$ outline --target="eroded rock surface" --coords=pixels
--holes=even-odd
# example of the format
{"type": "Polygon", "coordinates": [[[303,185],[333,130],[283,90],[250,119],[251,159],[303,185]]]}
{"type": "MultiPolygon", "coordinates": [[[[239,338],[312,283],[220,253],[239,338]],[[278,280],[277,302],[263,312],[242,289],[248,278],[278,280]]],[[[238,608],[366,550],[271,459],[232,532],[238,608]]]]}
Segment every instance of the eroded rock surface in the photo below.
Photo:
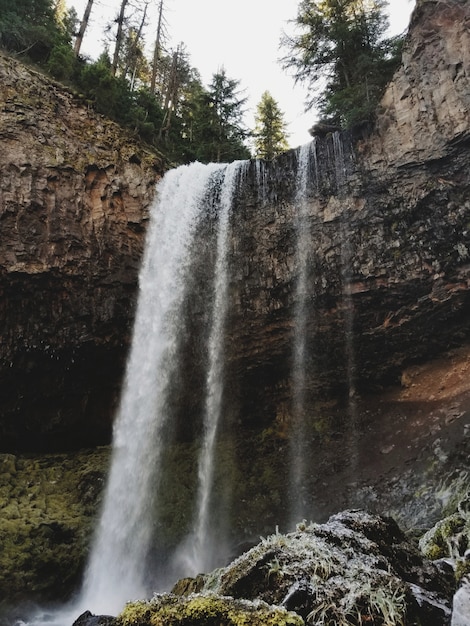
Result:
{"type": "Polygon", "coordinates": [[[138,144],[117,125],[94,113],[83,100],[31,69],[2,55],[0,61],[0,223],[2,237],[0,256],[0,316],[1,320],[0,393],[2,400],[0,423],[0,444],[3,450],[75,447],[108,440],[111,412],[122,373],[134,309],[138,267],[140,263],[148,206],[154,193],[154,184],[162,170],[161,159],[138,144]]]}

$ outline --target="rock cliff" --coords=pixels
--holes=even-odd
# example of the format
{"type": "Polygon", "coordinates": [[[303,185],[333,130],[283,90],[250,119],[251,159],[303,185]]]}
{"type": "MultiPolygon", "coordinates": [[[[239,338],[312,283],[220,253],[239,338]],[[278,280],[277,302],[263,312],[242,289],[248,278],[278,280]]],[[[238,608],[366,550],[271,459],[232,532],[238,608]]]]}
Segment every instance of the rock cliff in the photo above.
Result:
{"type": "MultiPolygon", "coordinates": [[[[469,359],[470,301],[470,174],[468,168],[470,129],[469,4],[453,0],[421,0],[414,12],[401,66],[384,96],[374,128],[355,135],[329,136],[313,142],[312,181],[305,222],[309,237],[306,343],[309,355],[304,393],[311,467],[302,494],[311,517],[319,521],[344,506],[362,506],[395,514],[405,526],[431,524],[452,500],[452,491],[468,489],[470,413],[469,359]]],[[[0,155],[0,217],[2,244],[0,251],[0,309],[2,322],[0,443],[4,451],[67,449],[106,441],[128,345],[147,208],[163,164],[155,155],[146,152],[115,126],[87,109],[86,103],[10,59],[0,59],[0,135],[4,149],[0,155]]],[[[285,523],[290,454],[288,440],[293,424],[292,349],[298,273],[295,184],[299,153],[293,150],[272,163],[251,163],[235,203],[231,227],[230,294],[224,422],[220,437],[220,472],[229,480],[236,511],[224,511],[232,522],[232,540],[246,539],[285,523]]],[[[200,414],[203,353],[192,339],[199,320],[205,316],[203,280],[214,251],[206,242],[193,269],[195,292],[187,307],[188,331],[181,349],[186,358],[175,410],[178,440],[163,481],[175,479],[165,491],[163,543],[175,543],[181,535],[180,521],[188,517],[194,485],[196,418],[200,414]]],[[[209,221],[201,231],[203,241],[213,234],[209,221]]]]}
{"type": "Polygon", "coordinates": [[[84,100],[17,61],[2,55],[0,59],[0,221],[2,237],[0,256],[0,317],[1,321],[0,390],[1,398],[0,438],[2,450],[68,448],[108,440],[112,409],[123,368],[133,313],[137,275],[143,243],[148,206],[154,192],[154,185],[162,171],[162,159],[144,148],[118,126],[93,112],[84,100]]]}

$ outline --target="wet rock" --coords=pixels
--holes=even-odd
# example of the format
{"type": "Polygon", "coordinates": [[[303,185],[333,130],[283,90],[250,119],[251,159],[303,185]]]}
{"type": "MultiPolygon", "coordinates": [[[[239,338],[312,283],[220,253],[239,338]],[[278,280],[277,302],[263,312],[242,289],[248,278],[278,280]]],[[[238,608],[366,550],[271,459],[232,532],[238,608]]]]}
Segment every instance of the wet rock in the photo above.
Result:
{"type": "Polygon", "coordinates": [[[115,626],[116,620],[114,616],[95,615],[87,610],[79,616],[72,626],[115,626]]]}
{"type": "Polygon", "coordinates": [[[210,575],[205,585],[219,594],[252,600],[260,599],[270,604],[281,605],[295,611],[312,624],[346,623],[351,615],[371,624],[413,624],[417,621],[438,626],[447,625],[450,618],[450,603],[453,591],[453,581],[430,562],[422,558],[417,549],[407,542],[404,535],[393,520],[368,514],[358,510],[351,510],[332,516],[325,524],[305,526],[293,533],[271,535],[225,568],[210,575]]]}
{"type": "Polygon", "coordinates": [[[453,606],[451,626],[468,626],[470,623],[470,577],[465,577],[462,581],[460,586],[453,598],[453,606]]]}

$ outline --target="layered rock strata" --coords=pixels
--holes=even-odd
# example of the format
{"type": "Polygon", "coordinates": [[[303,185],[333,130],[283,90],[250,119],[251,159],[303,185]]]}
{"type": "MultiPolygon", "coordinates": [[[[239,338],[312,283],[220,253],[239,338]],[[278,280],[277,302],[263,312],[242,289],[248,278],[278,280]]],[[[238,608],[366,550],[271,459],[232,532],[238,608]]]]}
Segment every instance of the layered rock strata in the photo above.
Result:
{"type": "Polygon", "coordinates": [[[0,423],[0,444],[3,450],[64,448],[108,440],[112,410],[123,369],[134,309],[137,275],[143,244],[148,205],[154,193],[154,185],[162,170],[162,159],[140,145],[120,127],[92,111],[84,100],[14,60],[1,55],[0,60],[0,224],[2,236],[0,256],[0,317],[1,321],[0,392],[2,399],[0,423]]]}

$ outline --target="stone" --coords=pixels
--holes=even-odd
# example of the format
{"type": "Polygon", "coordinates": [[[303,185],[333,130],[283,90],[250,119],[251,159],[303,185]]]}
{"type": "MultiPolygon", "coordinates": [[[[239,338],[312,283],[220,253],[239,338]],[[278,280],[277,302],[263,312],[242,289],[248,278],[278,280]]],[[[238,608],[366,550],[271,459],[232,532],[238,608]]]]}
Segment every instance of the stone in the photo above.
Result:
{"type": "Polygon", "coordinates": [[[201,593],[212,591],[218,595],[283,606],[301,616],[305,623],[324,624],[348,624],[350,616],[357,616],[358,622],[390,625],[422,623],[431,626],[444,626],[450,620],[450,603],[454,589],[453,575],[443,572],[421,556],[416,548],[407,541],[403,533],[393,520],[358,510],[350,510],[334,515],[324,524],[300,525],[296,532],[271,535],[227,566],[206,575],[205,587],[201,593]]]}
{"type": "Polygon", "coordinates": [[[206,626],[210,624],[223,624],[227,626],[244,626],[248,624],[252,626],[302,626],[305,622],[293,612],[288,612],[283,607],[271,606],[261,601],[253,602],[207,593],[205,594],[194,594],[190,596],[176,596],[172,594],[163,594],[155,595],[151,600],[133,603],[129,603],[115,621],[115,626],[145,626],[150,623],[154,626],[206,626]]]}
{"type": "Polygon", "coordinates": [[[0,54],[0,216],[2,243],[0,251],[0,309],[2,344],[0,360],[0,394],[2,398],[2,414],[0,418],[0,438],[2,450],[60,449],[108,442],[113,412],[131,330],[137,280],[149,205],[163,168],[161,157],[135,142],[129,133],[90,109],[83,98],[14,59],[0,54]]]}
{"type": "Polygon", "coordinates": [[[469,626],[470,622],[470,578],[466,577],[462,581],[461,585],[455,594],[453,600],[453,608],[452,613],[451,626],[469,626]]]}

